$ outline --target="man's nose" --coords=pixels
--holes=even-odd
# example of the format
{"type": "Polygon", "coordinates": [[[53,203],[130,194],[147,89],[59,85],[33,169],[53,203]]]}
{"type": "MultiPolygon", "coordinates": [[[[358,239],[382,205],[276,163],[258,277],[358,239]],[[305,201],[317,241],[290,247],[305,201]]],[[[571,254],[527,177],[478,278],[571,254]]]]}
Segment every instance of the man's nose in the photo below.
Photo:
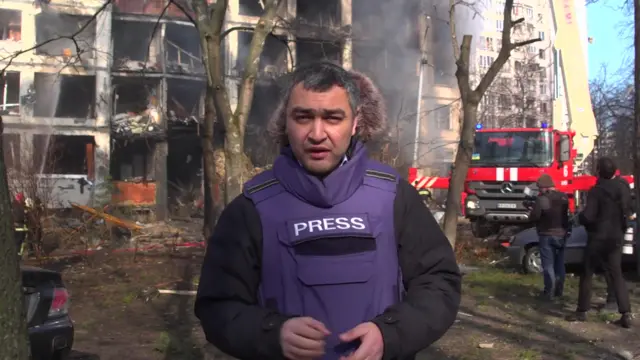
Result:
{"type": "Polygon", "coordinates": [[[317,143],[324,141],[326,137],[323,120],[319,118],[316,118],[313,123],[311,130],[309,134],[309,138],[312,142],[317,143]]]}

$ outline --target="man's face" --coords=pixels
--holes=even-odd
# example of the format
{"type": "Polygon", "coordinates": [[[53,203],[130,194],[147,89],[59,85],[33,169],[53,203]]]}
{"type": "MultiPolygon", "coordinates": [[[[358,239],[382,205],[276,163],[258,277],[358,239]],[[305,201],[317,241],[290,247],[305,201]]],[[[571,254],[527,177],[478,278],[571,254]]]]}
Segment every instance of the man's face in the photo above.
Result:
{"type": "Polygon", "coordinates": [[[292,90],[287,107],[286,131],[290,145],[296,157],[307,171],[316,175],[325,175],[334,169],[342,160],[350,144],[351,137],[355,134],[357,122],[350,106],[348,95],[345,89],[335,86],[325,92],[315,92],[304,89],[303,84],[297,84],[292,90]]]}

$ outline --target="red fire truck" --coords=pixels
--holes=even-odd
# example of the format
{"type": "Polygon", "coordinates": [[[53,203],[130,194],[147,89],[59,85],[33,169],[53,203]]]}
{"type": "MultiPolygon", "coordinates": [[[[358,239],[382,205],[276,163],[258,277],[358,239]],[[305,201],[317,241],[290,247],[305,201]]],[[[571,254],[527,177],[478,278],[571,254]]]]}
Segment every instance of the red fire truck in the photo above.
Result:
{"type": "MultiPolygon", "coordinates": [[[[576,195],[581,191],[586,191],[594,185],[596,180],[595,176],[574,174],[574,163],[577,153],[573,145],[574,132],[556,130],[543,124],[540,128],[483,129],[480,124],[476,128],[472,157],[465,184],[461,207],[465,216],[471,221],[474,237],[485,237],[498,231],[501,225],[526,225],[529,221],[528,211],[524,205],[526,187],[536,191],[536,180],[544,173],[549,174],[554,180],[557,190],[565,192],[569,197],[571,211],[576,212],[576,195]]],[[[417,188],[447,189],[449,184],[449,178],[429,177],[419,176],[418,169],[412,168],[409,173],[409,181],[417,188]]],[[[632,177],[624,177],[632,184],[632,177]]]]}

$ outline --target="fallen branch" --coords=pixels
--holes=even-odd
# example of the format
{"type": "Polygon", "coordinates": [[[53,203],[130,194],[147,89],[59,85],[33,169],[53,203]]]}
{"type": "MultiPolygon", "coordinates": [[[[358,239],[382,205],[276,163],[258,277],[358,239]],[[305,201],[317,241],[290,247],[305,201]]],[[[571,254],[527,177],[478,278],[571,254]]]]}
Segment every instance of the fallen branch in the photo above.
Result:
{"type": "Polygon", "coordinates": [[[104,220],[115,225],[132,231],[139,230],[143,229],[143,226],[137,224],[126,220],[121,219],[112,215],[105,213],[102,211],[94,209],[93,208],[75,203],[71,203],[72,206],[104,220]]]}
{"type": "Polygon", "coordinates": [[[161,294],[183,295],[191,296],[195,296],[197,293],[197,291],[191,290],[180,290],[162,289],[158,289],[158,293],[161,294]]]}

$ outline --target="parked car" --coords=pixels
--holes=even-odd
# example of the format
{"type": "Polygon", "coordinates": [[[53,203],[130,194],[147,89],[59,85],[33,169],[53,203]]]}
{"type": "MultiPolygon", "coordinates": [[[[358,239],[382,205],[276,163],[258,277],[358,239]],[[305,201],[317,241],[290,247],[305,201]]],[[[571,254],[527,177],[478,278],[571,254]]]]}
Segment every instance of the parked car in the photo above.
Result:
{"type": "MultiPolygon", "coordinates": [[[[521,269],[526,273],[538,273],[542,272],[538,235],[535,228],[528,228],[512,236],[508,243],[501,244],[507,248],[507,253],[511,264],[521,269]]],[[[584,256],[584,251],[587,241],[587,234],[585,228],[577,223],[577,217],[572,218],[572,232],[566,243],[565,260],[565,265],[578,265],[582,264],[584,256]]],[[[625,236],[625,241],[623,245],[623,263],[636,262],[636,257],[634,254],[633,229],[630,225],[625,236]]]]}
{"type": "Polygon", "coordinates": [[[21,266],[22,280],[27,318],[27,322],[30,344],[31,360],[62,360],[67,358],[70,354],[74,338],[74,327],[68,312],[70,300],[69,294],[62,280],[61,274],[57,272],[29,266],[21,266]]]}

